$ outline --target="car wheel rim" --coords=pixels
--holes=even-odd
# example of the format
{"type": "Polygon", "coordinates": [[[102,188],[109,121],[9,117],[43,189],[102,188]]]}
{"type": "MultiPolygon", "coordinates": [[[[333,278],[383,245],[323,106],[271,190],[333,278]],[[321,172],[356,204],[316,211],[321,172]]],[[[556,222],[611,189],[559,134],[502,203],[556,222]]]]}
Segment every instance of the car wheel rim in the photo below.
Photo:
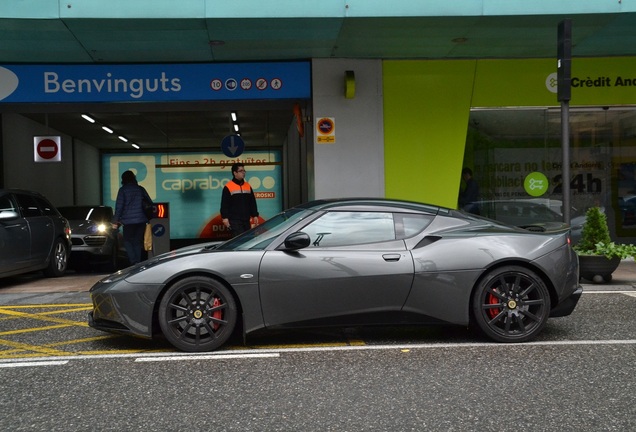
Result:
{"type": "Polygon", "coordinates": [[[55,254],[54,254],[57,270],[61,271],[65,270],[67,257],[66,251],[62,243],[58,243],[56,247],[55,254]]]}
{"type": "Polygon", "coordinates": [[[542,326],[545,320],[547,304],[546,298],[547,294],[535,280],[521,273],[506,273],[492,280],[484,291],[481,304],[481,312],[490,330],[506,338],[513,337],[521,337],[535,331],[538,326],[542,326]]]}
{"type": "Polygon", "coordinates": [[[212,288],[203,288],[199,286],[185,287],[175,293],[170,299],[166,313],[166,321],[171,333],[183,342],[195,345],[205,344],[217,338],[228,326],[228,322],[225,318],[227,303],[223,297],[212,288]]]}

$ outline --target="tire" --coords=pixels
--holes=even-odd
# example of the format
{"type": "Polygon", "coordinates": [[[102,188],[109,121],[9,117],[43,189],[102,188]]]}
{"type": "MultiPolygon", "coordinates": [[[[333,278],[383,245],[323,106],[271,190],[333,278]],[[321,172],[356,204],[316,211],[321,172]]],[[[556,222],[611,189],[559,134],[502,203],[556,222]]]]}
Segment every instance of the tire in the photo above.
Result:
{"type": "Polygon", "coordinates": [[[235,329],[238,315],[236,303],[230,291],[221,283],[211,278],[200,276],[193,276],[179,281],[169,288],[161,300],[158,315],[158,320],[163,334],[170,344],[181,351],[192,352],[203,352],[215,350],[223,345],[230,337],[235,329]]]}
{"type": "Polygon", "coordinates": [[[69,258],[69,250],[67,245],[62,239],[57,239],[54,244],[49,261],[48,267],[43,270],[46,277],[59,277],[63,275],[67,269],[69,258]]]}
{"type": "Polygon", "coordinates": [[[473,294],[472,299],[473,316],[478,327],[484,334],[495,341],[510,343],[530,341],[539,334],[548,320],[551,306],[549,291],[543,281],[535,272],[520,266],[505,266],[490,272],[480,282],[473,294]]]}

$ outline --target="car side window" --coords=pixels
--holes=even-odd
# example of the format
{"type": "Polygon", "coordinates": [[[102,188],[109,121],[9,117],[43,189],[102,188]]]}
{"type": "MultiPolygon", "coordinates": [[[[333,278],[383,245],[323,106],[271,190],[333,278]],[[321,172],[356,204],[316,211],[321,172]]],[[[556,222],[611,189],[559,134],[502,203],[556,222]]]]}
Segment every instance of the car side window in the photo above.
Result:
{"type": "Polygon", "coordinates": [[[434,218],[433,215],[398,213],[397,213],[393,216],[395,217],[396,235],[398,239],[405,239],[416,235],[426,228],[431,223],[434,218]]]}
{"type": "Polygon", "coordinates": [[[56,216],[59,214],[58,213],[54,207],[46,200],[38,197],[34,197],[39,206],[43,214],[49,216],[56,216]]]}
{"type": "Polygon", "coordinates": [[[17,208],[15,204],[9,195],[5,195],[5,196],[0,197],[0,212],[5,211],[16,211],[17,213],[17,208]]]}
{"type": "Polygon", "coordinates": [[[16,196],[22,217],[28,218],[29,217],[34,217],[41,216],[42,214],[34,198],[30,195],[16,194],[16,196]]]}
{"type": "Polygon", "coordinates": [[[325,214],[302,229],[302,231],[309,235],[311,242],[310,247],[325,247],[344,246],[386,241],[395,240],[396,238],[393,218],[393,214],[389,212],[369,212],[333,211],[325,214]]]}

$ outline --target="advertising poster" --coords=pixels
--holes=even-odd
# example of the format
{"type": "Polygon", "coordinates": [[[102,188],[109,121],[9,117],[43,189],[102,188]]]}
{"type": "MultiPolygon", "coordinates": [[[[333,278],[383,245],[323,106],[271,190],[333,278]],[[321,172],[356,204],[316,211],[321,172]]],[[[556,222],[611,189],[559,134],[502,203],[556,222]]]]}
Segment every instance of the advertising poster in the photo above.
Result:
{"type": "Polygon", "coordinates": [[[244,152],[239,158],[228,158],[221,152],[146,153],[141,155],[129,154],[102,154],[103,192],[103,204],[115,207],[118,189],[121,185],[121,174],[128,169],[134,172],[140,185],[146,189],[155,203],[169,203],[170,231],[172,239],[208,238],[212,240],[223,240],[230,237],[223,226],[219,212],[223,186],[232,179],[231,165],[236,162],[244,163],[247,172],[246,179],[252,187],[256,196],[261,222],[282,211],[282,173],[280,150],[244,152]]]}

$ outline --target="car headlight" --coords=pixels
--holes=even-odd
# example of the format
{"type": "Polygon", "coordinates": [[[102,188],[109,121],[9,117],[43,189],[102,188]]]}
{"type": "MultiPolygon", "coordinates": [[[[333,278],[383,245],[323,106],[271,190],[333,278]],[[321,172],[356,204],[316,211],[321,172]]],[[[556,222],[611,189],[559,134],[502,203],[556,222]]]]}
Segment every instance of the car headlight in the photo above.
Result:
{"type": "Polygon", "coordinates": [[[97,227],[97,231],[100,233],[105,233],[107,230],[107,226],[104,224],[98,224],[97,227]]]}

